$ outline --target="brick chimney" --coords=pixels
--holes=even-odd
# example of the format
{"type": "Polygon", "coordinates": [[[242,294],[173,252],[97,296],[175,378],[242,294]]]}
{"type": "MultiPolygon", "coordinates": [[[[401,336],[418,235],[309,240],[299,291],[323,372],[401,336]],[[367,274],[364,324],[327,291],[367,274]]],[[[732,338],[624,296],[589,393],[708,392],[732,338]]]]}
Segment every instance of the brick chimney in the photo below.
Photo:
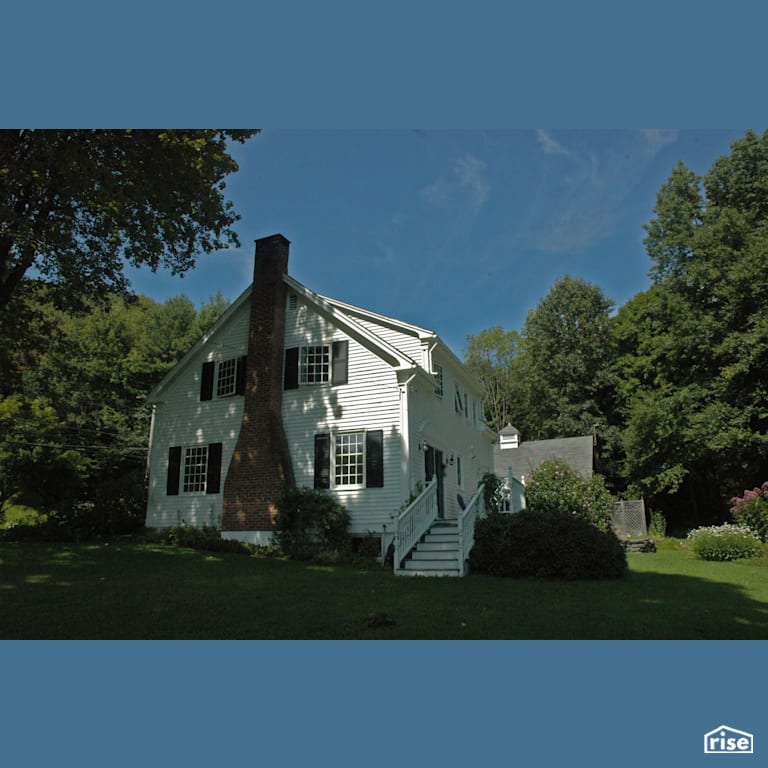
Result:
{"type": "Polygon", "coordinates": [[[289,242],[281,233],[256,240],[254,274],[251,300],[244,410],[240,432],[224,486],[222,529],[226,531],[271,531],[276,512],[275,501],[285,488],[295,484],[289,448],[282,421],[282,378],[285,325],[286,289],[283,276],[287,273],[289,242]]]}

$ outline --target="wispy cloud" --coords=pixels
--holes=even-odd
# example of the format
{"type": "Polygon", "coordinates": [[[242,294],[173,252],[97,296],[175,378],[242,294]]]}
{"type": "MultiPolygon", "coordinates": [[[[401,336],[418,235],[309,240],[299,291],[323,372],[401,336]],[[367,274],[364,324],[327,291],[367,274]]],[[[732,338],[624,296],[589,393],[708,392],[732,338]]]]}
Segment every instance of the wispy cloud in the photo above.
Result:
{"type": "Polygon", "coordinates": [[[567,134],[567,142],[542,130],[537,131],[536,138],[544,153],[542,157],[542,181],[532,214],[535,233],[533,246],[539,250],[552,253],[583,252],[615,232],[623,214],[623,204],[642,179],[651,160],[666,147],[677,140],[679,131],[663,129],[648,129],[634,132],[576,132],[567,134]],[[557,165],[545,156],[560,156],[557,165]]]}
{"type": "Polygon", "coordinates": [[[539,129],[537,132],[537,139],[543,150],[547,154],[556,154],[570,156],[571,152],[555,139],[553,136],[543,129],[539,129]]]}
{"type": "Polygon", "coordinates": [[[647,150],[653,154],[655,154],[669,144],[675,142],[678,138],[680,132],[676,129],[644,129],[639,132],[646,143],[647,150]]]}
{"type": "Polygon", "coordinates": [[[420,195],[423,200],[432,205],[445,205],[458,202],[462,203],[468,203],[474,208],[481,208],[486,201],[490,192],[490,185],[486,177],[486,164],[473,154],[467,154],[458,159],[451,170],[450,176],[441,176],[436,181],[420,190],[420,195]]]}
{"type": "Polygon", "coordinates": [[[484,204],[488,196],[490,190],[490,186],[485,177],[486,164],[473,155],[467,155],[460,159],[454,169],[454,175],[459,181],[460,186],[469,192],[472,201],[478,207],[484,204]]]}
{"type": "Polygon", "coordinates": [[[612,233],[615,229],[617,215],[615,211],[600,206],[593,210],[566,209],[562,211],[539,238],[537,244],[538,248],[543,251],[553,253],[572,253],[584,251],[612,233]]]}

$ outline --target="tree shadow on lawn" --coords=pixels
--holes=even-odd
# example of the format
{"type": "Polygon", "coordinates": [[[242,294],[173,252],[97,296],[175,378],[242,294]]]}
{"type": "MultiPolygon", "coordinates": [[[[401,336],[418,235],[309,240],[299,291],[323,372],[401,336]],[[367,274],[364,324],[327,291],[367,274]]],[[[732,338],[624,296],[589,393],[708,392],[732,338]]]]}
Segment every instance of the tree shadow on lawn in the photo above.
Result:
{"type": "MultiPolygon", "coordinates": [[[[613,618],[625,622],[627,639],[768,639],[768,604],[753,598],[743,586],[725,581],[717,581],[690,575],[630,572],[617,597],[623,602],[617,607],[613,618]]],[[[620,629],[614,621],[613,631],[620,629]]]]}
{"type": "Polygon", "coordinates": [[[681,639],[768,639],[768,604],[755,600],[739,585],[686,575],[632,572],[622,580],[573,582],[503,579],[479,576],[469,578],[478,583],[473,616],[467,620],[466,638],[525,639],[681,639]]]}
{"type": "MultiPolygon", "coordinates": [[[[632,571],[623,579],[562,582],[557,580],[517,579],[471,574],[466,579],[398,579],[394,590],[372,608],[388,612],[399,624],[395,629],[377,633],[375,637],[441,639],[614,639],[704,639],[719,640],[768,638],[768,603],[754,598],[748,588],[735,583],[690,575],[632,571]],[[430,617],[428,623],[420,616],[428,603],[430,617]]],[[[763,572],[768,587],[768,569],[759,568],[763,572]]]]}
{"type": "Polygon", "coordinates": [[[768,593],[768,568],[723,569],[723,582],[699,576],[633,570],[621,580],[568,582],[503,578],[471,573],[467,578],[401,578],[375,567],[366,571],[350,566],[320,568],[304,564],[177,550],[162,546],[124,547],[103,544],[74,546],[36,545],[3,545],[0,549],[0,638],[153,638],[414,639],[768,639],[768,604],[752,596],[768,593]],[[397,625],[376,629],[365,625],[366,615],[384,611],[397,625]],[[765,588],[753,580],[765,579],[765,588]],[[750,578],[756,585],[751,595],[750,578]]]}

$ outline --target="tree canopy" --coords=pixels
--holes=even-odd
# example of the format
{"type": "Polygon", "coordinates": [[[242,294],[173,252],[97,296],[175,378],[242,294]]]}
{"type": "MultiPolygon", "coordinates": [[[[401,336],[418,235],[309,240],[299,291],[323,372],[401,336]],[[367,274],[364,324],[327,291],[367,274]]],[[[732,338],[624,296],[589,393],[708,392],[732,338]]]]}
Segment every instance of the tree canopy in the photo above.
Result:
{"type": "Polygon", "coordinates": [[[625,475],[638,491],[699,523],[724,515],[728,498],[768,477],[768,304],[764,298],[768,293],[768,132],[760,138],[750,132],[732,145],[731,153],[718,159],[701,181],[680,164],[659,192],[645,243],[653,263],[654,286],[627,303],[619,314],[617,325],[619,393],[623,411],[626,458],[625,475]]]}
{"type": "Polygon", "coordinates": [[[556,282],[547,295],[527,316],[523,333],[527,361],[526,372],[531,399],[528,405],[539,428],[539,437],[548,438],[591,434],[595,426],[605,418],[605,401],[609,396],[613,355],[610,312],[613,305],[598,286],[571,276],[565,276],[556,282]]]}
{"type": "Polygon", "coordinates": [[[521,378],[515,375],[515,368],[520,358],[521,350],[521,338],[516,331],[506,331],[499,325],[468,336],[465,354],[465,363],[484,385],[486,393],[485,410],[489,426],[496,430],[500,430],[510,421],[518,422],[521,397],[517,384],[521,378]]]}
{"type": "Polygon", "coordinates": [[[183,295],[160,304],[144,296],[114,296],[107,302],[89,303],[87,311],[71,312],[55,306],[48,286],[27,280],[5,312],[21,320],[0,324],[1,373],[0,384],[0,519],[4,505],[14,498],[44,509],[67,510],[80,501],[119,495],[125,504],[130,497],[143,514],[144,467],[148,441],[149,413],[143,397],[219,317],[228,304],[220,294],[198,308],[183,295]]]}
{"type": "Polygon", "coordinates": [[[249,130],[41,130],[0,130],[0,308],[6,305],[26,274],[33,270],[40,279],[65,287],[68,299],[77,301],[125,288],[124,265],[146,266],[155,271],[161,265],[180,275],[195,265],[196,255],[239,243],[231,225],[239,218],[224,196],[225,177],[238,169],[228,150],[228,142],[244,142],[256,132],[249,130]]]}
{"type": "Polygon", "coordinates": [[[629,300],[616,314],[598,287],[573,277],[563,277],[528,315],[514,358],[508,361],[490,353],[507,332],[498,327],[472,337],[467,358],[488,381],[504,383],[504,412],[513,413],[525,439],[559,437],[589,432],[595,423],[604,470],[613,488],[644,496],[651,506],[668,514],[673,528],[725,519],[729,498],[768,479],[768,197],[768,130],[761,137],[750,130],[700,178],[680,162],[659,190],[643,242],[650,260],[651,287],[629,300]],[[480,356],[472,349],[482,340],[487,354],[480,356]]]}

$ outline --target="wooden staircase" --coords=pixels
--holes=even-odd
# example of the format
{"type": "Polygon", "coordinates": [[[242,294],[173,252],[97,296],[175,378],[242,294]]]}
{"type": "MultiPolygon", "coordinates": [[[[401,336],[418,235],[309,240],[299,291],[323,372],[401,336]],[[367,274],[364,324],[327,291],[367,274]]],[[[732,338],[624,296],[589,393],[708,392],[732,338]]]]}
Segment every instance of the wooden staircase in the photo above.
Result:
{"type": "Polygon", "coordinates": [[[436,520],[427,532],[417,543],[402,563],[402,567],[394,569],[397,575],[412,576],[461,576],[465,574],[464,563],[459,563],[459,536],[457,520],[436,520]]]}

